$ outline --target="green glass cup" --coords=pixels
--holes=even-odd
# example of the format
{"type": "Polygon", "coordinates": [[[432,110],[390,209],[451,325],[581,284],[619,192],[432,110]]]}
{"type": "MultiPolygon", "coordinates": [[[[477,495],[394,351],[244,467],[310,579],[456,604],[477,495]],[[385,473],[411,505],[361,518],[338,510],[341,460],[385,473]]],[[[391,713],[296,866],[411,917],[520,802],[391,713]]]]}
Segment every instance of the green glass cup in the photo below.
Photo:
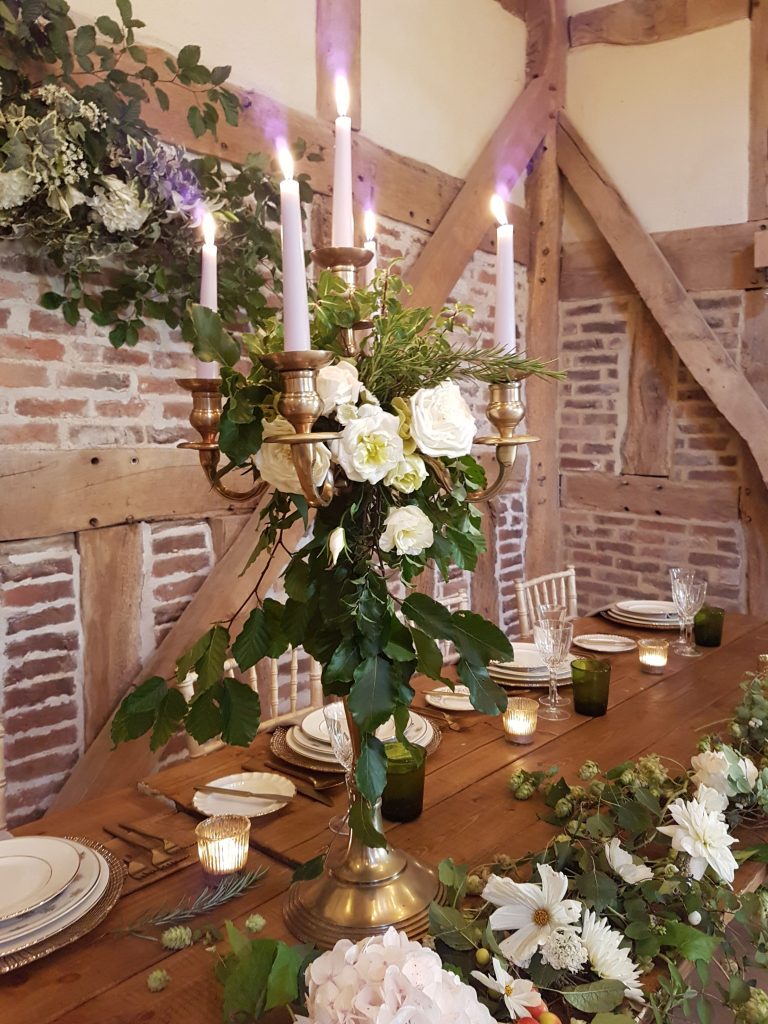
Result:
{"type": "Polygon", "coordinates": [[[602,659],[584,657],[575,659],[570,666],[573,686],[573,702],[575,713],[589,717],[600,717],[607,712],[611,666],[609,662],[602,659]]]}
{"type": "Polygon", "coordinates": [[[393,741],[384,744],[387,766],[386,784],[382,797],[382,815],[386,820],[396,822],[407,822],[415,819],[422,813],[424,792],[426,752],[423,747],[417,746],[409,749],[399,742],[393,741]]]}
{"type": "Polygon", "coordinates": [[[722,636],[724,616],[724,609],[706,604],[695,614],[693,628],[695,644],[702,647],[720,647],[722,640],[722,636]]]}

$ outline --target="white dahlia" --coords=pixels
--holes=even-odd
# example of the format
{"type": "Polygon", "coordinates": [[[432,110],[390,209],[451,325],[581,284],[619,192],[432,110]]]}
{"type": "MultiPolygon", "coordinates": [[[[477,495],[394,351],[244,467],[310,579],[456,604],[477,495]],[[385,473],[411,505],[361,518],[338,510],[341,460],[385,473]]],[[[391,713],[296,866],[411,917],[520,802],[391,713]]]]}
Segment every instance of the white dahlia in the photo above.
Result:
{"type": "Polygon", "coordinates": [[[659,827],[658,831],[671,837],[673,849],[689,855],[689,874],[696,879],[701,879],[707,867],[711,867],[720,879],[731,884],[738,864],[728,847],[738,841],[730,835],[721,813],[708,809],[705,803],[695,799],[688,801],[678,798],[668,807],[675,824],[659,827]]]}
{"type": "Polygon", "coordinates": [[[623,936],[617,931],[611,928],[604,919],[600,918],[592,911],[585,909],[583,918],[581,936],[591,967],[601,979],[620,981],[625,987],[625,996],[633,1002],[644,1003],[645,997],[640,982],[640,969],[633,961],[628,950],[620,946],[623,936]]]}

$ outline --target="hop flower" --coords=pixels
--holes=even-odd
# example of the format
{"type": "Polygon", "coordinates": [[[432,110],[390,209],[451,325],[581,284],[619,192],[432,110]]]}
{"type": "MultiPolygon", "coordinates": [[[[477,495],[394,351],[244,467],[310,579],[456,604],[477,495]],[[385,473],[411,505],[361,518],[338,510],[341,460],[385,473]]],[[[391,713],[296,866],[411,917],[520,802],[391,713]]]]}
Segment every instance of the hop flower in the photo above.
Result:
{"type": "Polygon", "coordinates": [[[518,769],[509,777],[508,784],[509,788],[514,791],[525,781],[525,774],[522,769],[518,769]]]}
{"type": "Polygon", "coordinates": [[[636,771],[640,782],[645,786],[661,785],[667,777],[667,772],[660,757],[655,754],[650,754],[639,758],[636,765],[636,771]]]}
{"type": "Polygon", "coordinates": [[[161,943],[166,949],[175,950],[179,950],[192,945],[193,940],[191,928],[181,925],[170,927],[163,932],[160,939],[161,943]]]}
{"type": "Polygon", "coordinates": [[[605,788],[605,783],[598,781],[593,781],[590,786],[590,793],[594,796],[599,798],[602,794],[605,788]]]}
{"type": "Polygon", "coordinates": [[[482,892],[485,884],[483,879],[477,874],[473,874],[468,875],[466,882],[466,891],[468,895],[480,895],[482,892]]]}
{"type": "Polygon", "coordinates": [[[578,773],[579,778],[585,781],[592,780],[600,771],[598,764],[592,760],[588,760],[579,768],[578,773]]]}
{"type": "Polygon", "coordinates": [[[492,856],[493,862],[503,869],[508,870],[514,868],[515,862],[513,858],[507,854],[501,853],[497,853],[492,856]]]}
{"type": "Polygon", "coordinates": [[[585,788],[580,786],[571,786],[569,795],[572,800],[581,800],[585,798],[587,794],[585,788]]]}
{"type": "Polygon", "coordinates": [[[514,794],[515,798],[519,800],[526,800],[531,798],[536,790],[532,782],[524,782],[515,789],[514,794]]]}
{"type": "Polygon", "coordinates": [[[634,784],[636,780],[636,776],[635,771],[631,769],[627,769],[621,774],[620,779],[621,784],[625,786],[630,786],[634,784]]]}
{"type": "Polygon", "coordinates": [[[147,986],[150,992],[159,992],[165,989],[171,979],[169,973],[163,969],[155,969],[147,976],[147,986]]]}
{"type": "Polygon", "coordinates": [[[570,816],[573,810],[573,805],[571,801],[565,798],[561,798],[556,804],[554,810],[555,816],[559,818],[566,818],[570,816]]]}
{"type": "Polygon", "coordinates": [[[736,1024],[768,1024],[768,994],[761,989],[753,988],[747,1001],[736,1008],[735,1017],[736,1024]]]}
{"type": "Polygon", "coordinates": [[[245,920],[245,927],[248,932],[255,933],[262,931],[266,924],[266,919],[261,915],[257,913],[253,913],[245,920]]]}

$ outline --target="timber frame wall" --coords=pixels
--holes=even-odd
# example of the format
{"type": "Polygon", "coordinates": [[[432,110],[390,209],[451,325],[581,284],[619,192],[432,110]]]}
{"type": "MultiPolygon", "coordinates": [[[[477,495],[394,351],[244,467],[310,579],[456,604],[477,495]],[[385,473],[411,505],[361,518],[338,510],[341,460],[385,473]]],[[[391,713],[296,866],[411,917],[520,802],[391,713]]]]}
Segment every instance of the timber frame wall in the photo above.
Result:
{"type": "MultiPolygon", "coordinates": [[[[625,0],[566,19],[563,0],[497,0],[528,25],[527,83],[463,181],[393,153],[355,133],[354,154],[358,200],[368,199],[375,181],[383,257],[402,255],[416,303],[437,305],[451,295],[480,307],[474,326],[487,331],[492,321],[493,231],[487,229],[487,203],[500,162],[527,176],[525,209],[513,207],[518,268],[528,267],[527,314],[521,332],[532,355],[559,360],[572,374],[562,389],[534,380],[527,385],[528,431],[540,436],[507,493],[493,500],[487,522],[489,550],[472,582],[472,606],[514,630],[513,576],[538,574],[574,560],[583,612],[614,596],[664,591],[668,564],[689,560],[709,575],[711,593],[728,606],[768,613],[768,437],[765,281],[754,268],[754,233],[768,227],[768,3],[744,0],[625,0]],[[749,223],[648,235],[563,112],[568,48],[598,42],[620,45],[654,42],[752,16],[752,78],[749,223]],[[563,188],[572,188],[595,221],[605,241],[562,246],[563,188]]],[[[57,317],[34,308],[38,269],[11,255],[0,291],[0,355],[27,405],[0,407],[15,414],[0,450],[0,473],[10,482],[0,513],[0,567],[4,582],[5,653],[14,660],[4,680],[12,811],[20,818],[40,811],[66,779],[58,799],[65,805],[98,788],[135,782],[155,763],[143,741],[110,751],[106,721],[127,686],[153,672],[168,673],[176,656],[212,619],[228,617],[251,583],[238,577],[257,530],[257,511],[232,508],[211,494],[190,455],[168,446],[183,434],[188,408],[172,382],[189,355],[167,338],[161,352],[105,353],[106,341],[90,335],[70,358],[59,340],[73,334],[57,317]],[[87,411],[116,420],[108,436],[62,425],[90,404],[87,411]],[[85,678],[85,704],[69,699],[76,674],[85,678]],[[48,671],[41,680],[28,672],[31,663],[48,671]],[[59,391],[33,399],[31,388],[59,391]],[[50,735],[63,741],[40,750],[50,735]]],[[[335,49],[358,55],[351,67],[353,122],[360,127],[360,0],[317,0],[317,118],[281,109],[289,137],[301,137],[330,156],[332,144],[331,68],[335,49]]],[[[261,94],[243,92],[249,124],[235,130],[222,124],[219,140],[195,140],[183,118],[153,108],[148,119],[168,140],[236,160],[271,143],[261,129],[277,105],[261,94]]],[[[324,234],[333,165],[331,159],[305,166],[318,193],[312,217],[315,236],[324,234]]],[[[480,414],[485,396],[468,396],[480,414]]],[[[468,585],[460,576],[448,588],[468,585]]]]}

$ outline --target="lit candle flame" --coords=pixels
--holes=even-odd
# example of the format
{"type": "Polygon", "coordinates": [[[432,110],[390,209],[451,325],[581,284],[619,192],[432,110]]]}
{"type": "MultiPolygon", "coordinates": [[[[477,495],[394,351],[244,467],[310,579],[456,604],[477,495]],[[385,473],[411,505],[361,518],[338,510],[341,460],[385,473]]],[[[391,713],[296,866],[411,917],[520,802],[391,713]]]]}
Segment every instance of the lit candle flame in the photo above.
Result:
{"type": "Polygon", "coordinates": [[[364,212],[364,230],[366,241],[373,241],[376,231],[377,224],[376,220],[376,216],[373,210],[369,209],[364,212]]]}
{"type": "Polygon", "coordinates": [[[215,241],[216,227],[214,218],[210,212],[206,212],[203,217],[202,224],[202,231],[205,244],[209,246],[213,245],[215,241]]]}
{"type": "Polygon", "coordinates": [[[285,180],[292,180],[294,172],[294,164],[291,152],[285,144],[283,143],[278,145],[278,161],[285,180]]]}
{"type": "Polygon", "coordinates": [[[504,225],[508,223],[506,208],[506,204],[503,198],[497,193],[492,196],[490,203],[490,208],[492,213],[500,225],[504,225]]]}
{"type": "Polygon", "coordinates": [[[346,76],[342,74],[337,74],[335,78],[335,94],[337,111],[338,115],[343,117],[347,115],[350,103],[350,94],[349,85],[346,76]]]}

